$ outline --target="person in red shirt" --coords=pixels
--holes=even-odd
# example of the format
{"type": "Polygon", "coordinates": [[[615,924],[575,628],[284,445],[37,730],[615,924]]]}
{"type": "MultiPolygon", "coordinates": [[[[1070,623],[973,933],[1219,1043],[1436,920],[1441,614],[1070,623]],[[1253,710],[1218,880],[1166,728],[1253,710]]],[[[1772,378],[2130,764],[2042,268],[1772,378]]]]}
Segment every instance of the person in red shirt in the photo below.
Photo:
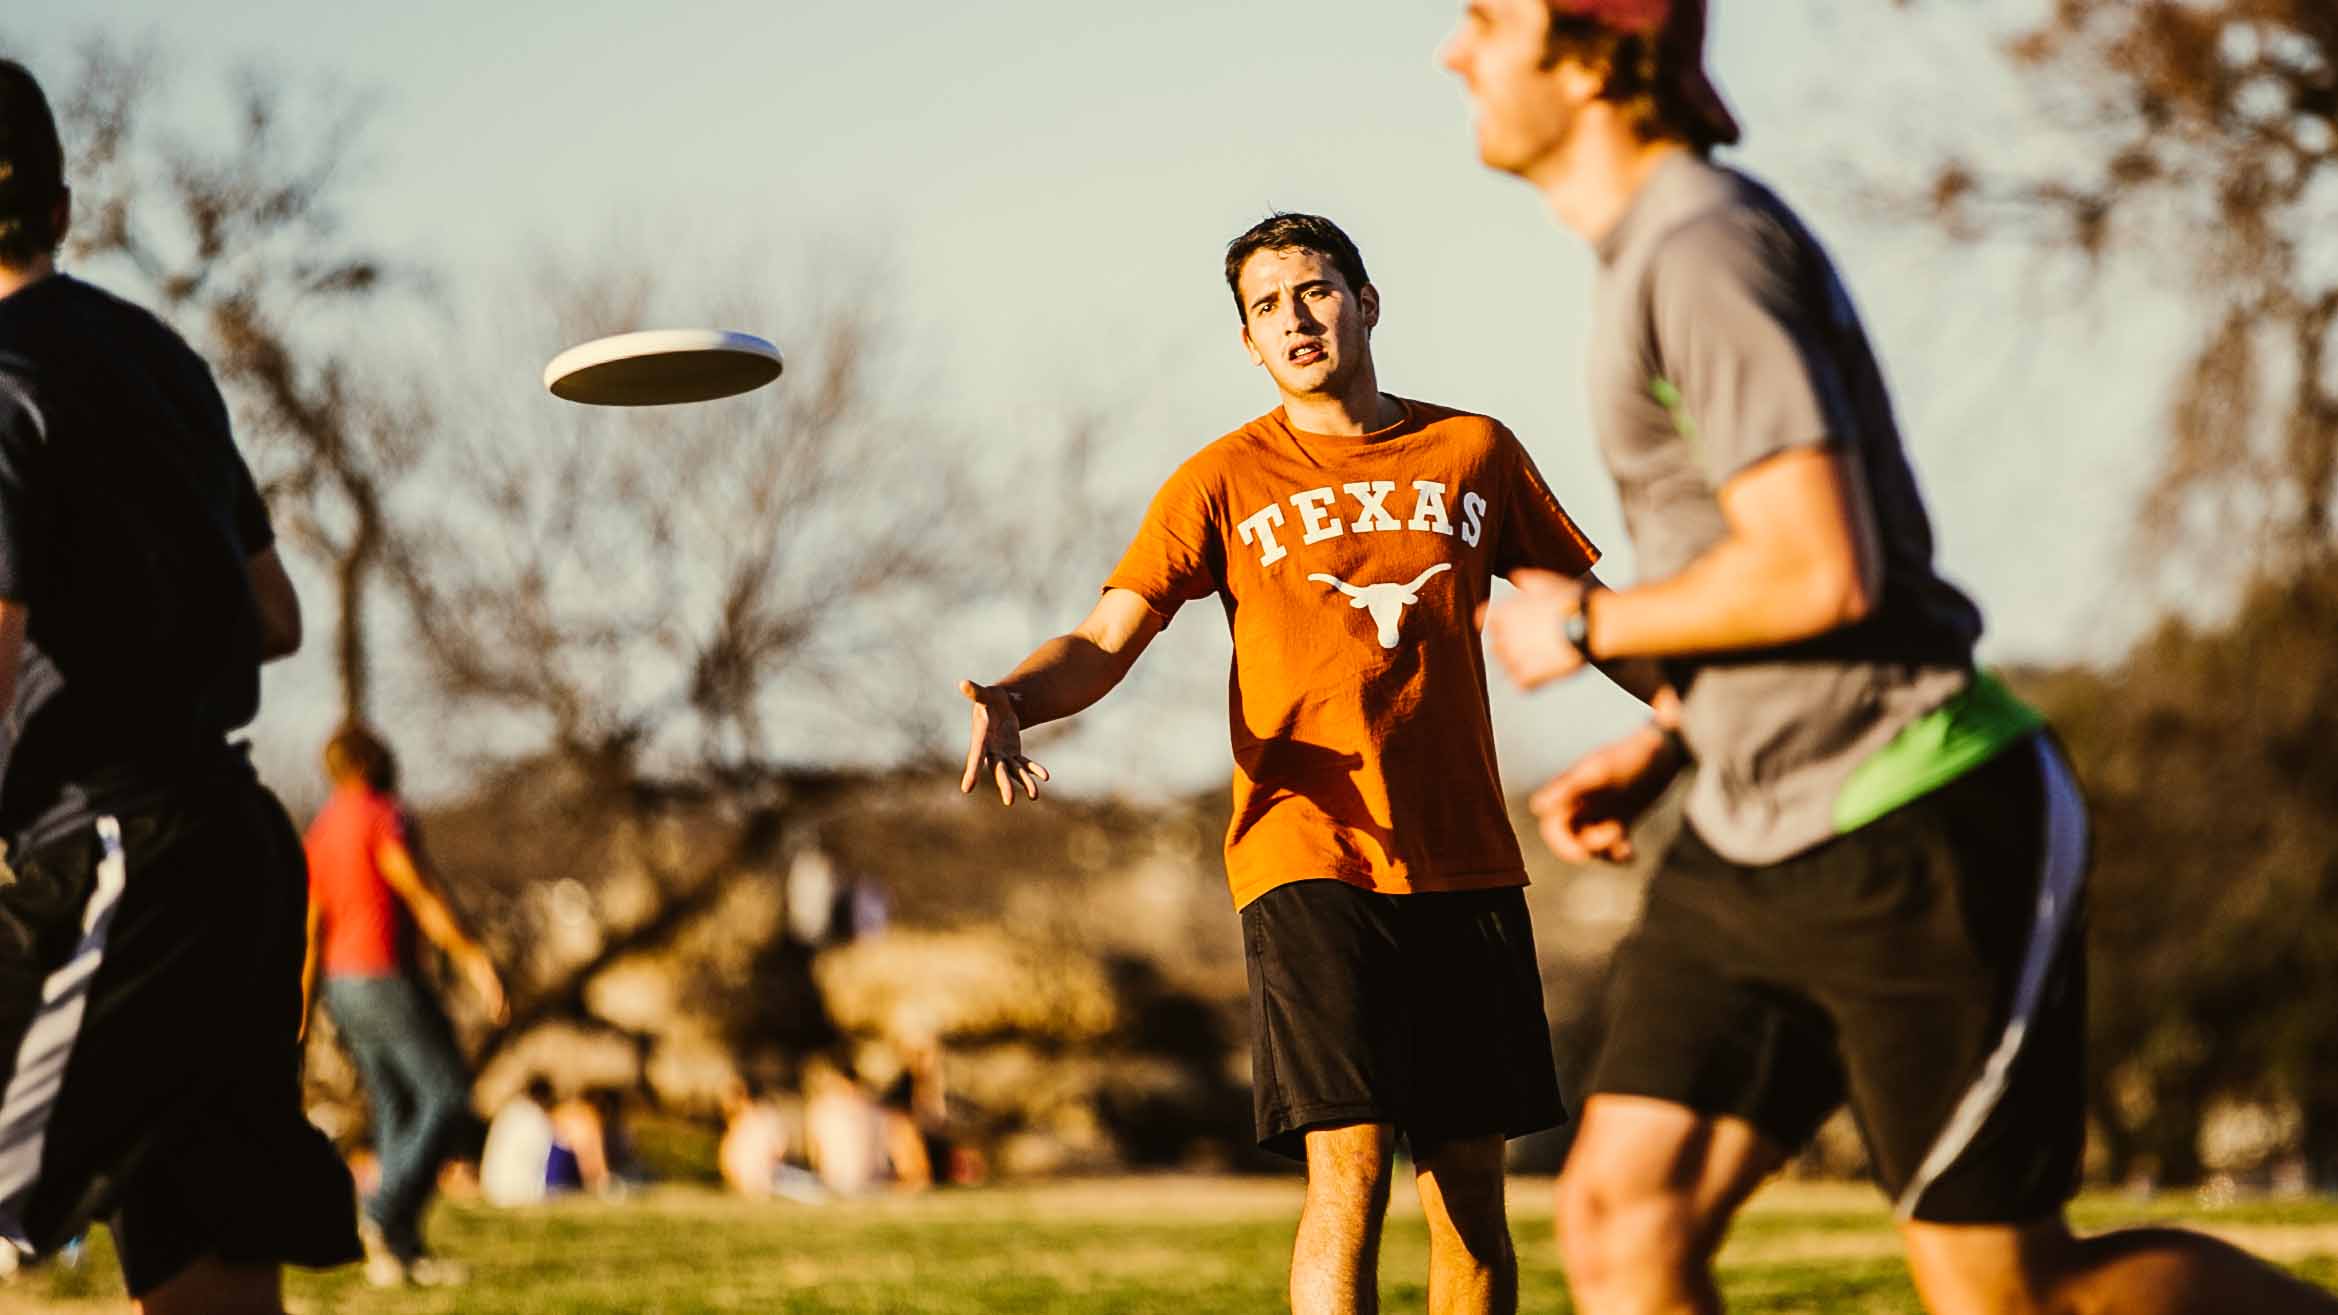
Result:
{"type": "Polygon", "coordinates": [[[470,1078],[443,1013],[417,971],[416,930],[447,954],[495,1022],[508,1017],[503,987],[493,963],[425,873],[409,819],[396,794],[396,766],[387,745],[368,728],[351,724],[331,737],[323,758],[335,790],[304,838],[310,873],[309,949],[304,972],[304,999],[314,1001],[321,975],[323,999],[371,1097],[380,1182],[364,1204],[361,1234],[368,1251],[367,1277],[380,1286],[458,1281],[459,1270],[426,1255],[418,1225],[451,1139],[468,1110],[470,1078]]]}

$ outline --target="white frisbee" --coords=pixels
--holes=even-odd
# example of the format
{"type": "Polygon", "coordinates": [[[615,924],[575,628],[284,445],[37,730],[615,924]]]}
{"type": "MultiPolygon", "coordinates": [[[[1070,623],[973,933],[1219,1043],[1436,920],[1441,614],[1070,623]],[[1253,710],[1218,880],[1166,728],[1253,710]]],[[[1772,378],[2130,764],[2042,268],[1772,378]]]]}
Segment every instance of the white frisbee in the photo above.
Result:
{"type": "Polygon", "coordinates": [[[750,391],[777,379],[784,369],[781,354],[771,342],[747,333],[707,329],[678,329],[633,332],[592,340],[562,352],[548,363],[543,374],[544,387],[553,395],[577,403],[610,406],[647,406],[706,401],[750,391]]]}

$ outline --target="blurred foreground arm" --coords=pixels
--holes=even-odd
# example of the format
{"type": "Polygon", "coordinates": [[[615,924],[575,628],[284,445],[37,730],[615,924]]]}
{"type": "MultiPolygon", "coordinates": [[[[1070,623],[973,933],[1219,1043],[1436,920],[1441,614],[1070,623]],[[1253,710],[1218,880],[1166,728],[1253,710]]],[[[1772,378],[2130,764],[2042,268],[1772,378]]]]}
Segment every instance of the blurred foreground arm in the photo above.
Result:
{"type": "Polygon", "coordinates": [[[1837,443],[1807,445],[1771,457],[1729,480],[1718,493],[1729,534],[1671,579],[1594,598],[1589,629],[1598,658],[1705,654],[1781,646],[1817,637],[1860,621],[1872,612],[1882,592],[1882,552],[1857,460],[1837,443]]]}
{"type": "MultiPolygon", "coordinates": [[[[1679,696],[1670,685],[1658,659],[1644,657],[1634,658],[1611,657],[1590,659],[1590,663],[1619,688],[1651,707],[1656,722],[1660,727],[1677,728],[1679,713],[1679,696]]],[[[1613,588],[1597,577],[1596,573],[1587,571],[1578,579],[1584,594],[1613,588]]]]}
{"type": "Polygon", "coordinates": [[[1092,705],[1117,686],[1165,622],[1138,593],[1124,589],[1108,589],[1087,618],[1070,633],[1045,641],[1004,680],[990,687],[962,680],[959,689],[973,704],[970,743],[961,791],[969,794],[987,771],[993,777],[1003,803],[1010,806],[1018,785],[1035,800],[1040,782],[1050,779],[1046,769],[1021,753],[1020,729],[1068,717],[1092,705]]]}
{"type": "Polygon", "coordinates": [[[1535,792],[1529,800],[1546,844],[1562,861],[1579,864],[1593,861],[1628,862],[1634,854],[1629,832],[1642,813],[1661,796],[1686,763],[1677,740],[1654,722],[1588,753],[1535,792]]]}
{"type": "Polygon", "coordinates": [[[1566,617],[1581,608],[1588,597],[1609,589],[1589,571],[1574,579],[1532,568],[1509,576],[1519,595],[1482,610],[1490,651],[1515,676],[1554,679],[1587,663],[1651,708],[1650,721],[1615,741],[1588,752],[1535,792],[1529,801],[1545,843],[1563,861],[1579,864],[1595,861],[1628,862],[1634,854],[1629,831],[1647,807],[1660,797],[1687,761],[1676,736],[1682,701],[1652,658],[1588,658],[1569,643],[1562,632],[1566,617]]]}
{"type": "Polygon", "coordinates": [[[1577,650],[1564,633],[1568,619],[1583,609],[1591,596],[1612,591],[1590,571],[1573,578],[1537,568],[1523,568],[1505,577],[1518,593],[1513,597],[1481,604],[1478,617],[1489,654],[1526,689],[1572,674],[1587,664],[1597,669],[1619,688],[1649,706],[1658,728],[1677,729],[1681,699],[1668,681],[1660,661],[1652,657],[1593,657],[1577,650]]]}
{"type": "Polygon", "coordinates": [[[1520,687],[1528,689],[1574,674],[1588,660],[1613,673],[1624,687],[1649,698],[1625,679],[1620,660],[1690,656],[1775,647],[1806,640],[1860,621],[1872,612],[1881,593],[1882,555],[1857,465],[1830,443],[1793,449],[1770,458],[1728,481],[1718,495],[1729,533],[1674,577],[1622,590],[1594,589],[1546,572],[1520,571],[1511,577],[1520,593],[1490,605],[1485,622],[1489,648],[1520,687]],[[1561,635],[1569,617],[1586,610],[1591,653],[1577,652],[1561,635]]]}

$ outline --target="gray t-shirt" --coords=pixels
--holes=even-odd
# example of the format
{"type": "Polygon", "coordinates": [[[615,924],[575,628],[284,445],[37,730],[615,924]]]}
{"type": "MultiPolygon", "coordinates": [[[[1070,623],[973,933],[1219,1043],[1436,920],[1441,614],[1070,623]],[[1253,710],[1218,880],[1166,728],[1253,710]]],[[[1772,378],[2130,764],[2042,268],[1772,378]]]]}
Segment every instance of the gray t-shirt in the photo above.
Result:
{"type": "Polygon", "coordinates": [[[1887,389],[1847,293],[1820,245],[1776,196],[1749,178],[1685,153],[1661,165],[1601,244],[1589,384],[1598,440],[1614,480],[1644,580],[1674,576],[1727,533],[1715,490],[1749,467],[1788,449],[1831,442],[1852,453],[1882,541],[1883,589],[1879,607],[1861,623],[1785,648],[1674,660],[1666,668],[1685,701],[1683,733],[1699,767],[1688,802],[1688,820],[1715,850],[1741,864],[1775,863],[1834,835],[1835,798],[1854,769],[1909,723],[1964,689],[1981,623],[1973,603],[1934,573],[1932,530],[1895,424],[1887,389]]]}

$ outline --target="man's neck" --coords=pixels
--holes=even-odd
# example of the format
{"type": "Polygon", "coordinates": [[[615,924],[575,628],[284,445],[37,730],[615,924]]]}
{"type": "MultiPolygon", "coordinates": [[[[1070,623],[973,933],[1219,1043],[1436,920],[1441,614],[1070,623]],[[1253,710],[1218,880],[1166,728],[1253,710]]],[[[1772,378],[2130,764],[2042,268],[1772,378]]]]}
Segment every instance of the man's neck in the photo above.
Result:
{"type": "Polygon", "coordinates": [[[1604,113],[1581,124],[1558,153],[1529,176],[1559,221],[1596,247],[1621,221],[1655,170],[1688,149],[1677,141],[1643,142],[1620,118],[1604,113]]]}
{"type": "Polygon", "coordinates": [[[1345,437],[1363,436],[1393,424],[1403,415],[1401,405],[1379,392],[1375,372],[1367,366],[1353,385],[1332,393],[1303,395],[1282,394],[1289,425],[1304,432],[1345,437]]]}
{"type": "Polygon", "coordinates": [[[54,255],[44,254],[23,265],[11,265],[0,261],[0,299],[4,299],[56,273],[54,255]]]}

